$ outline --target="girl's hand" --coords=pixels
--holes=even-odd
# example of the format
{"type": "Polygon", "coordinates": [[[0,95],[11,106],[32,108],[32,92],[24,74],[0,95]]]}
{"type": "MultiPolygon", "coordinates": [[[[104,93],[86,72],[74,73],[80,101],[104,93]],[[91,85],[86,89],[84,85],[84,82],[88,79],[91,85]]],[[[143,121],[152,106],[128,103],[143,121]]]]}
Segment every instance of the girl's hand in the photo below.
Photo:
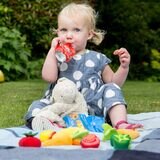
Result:
{"type": "Polygon", "coordinates": [[[112,53],[115,55],[118,55],[119,56],[119,60],[121,65],[121,67],[126,68],[128,68],[130,63],[130,55],[128,51],[124,48],[121,48],[116,50],[112,53]]]}
{"type": "Polygon", "coordinates": [[[53,39],[52,38],[51,47],[52,48],[54,48],[55,50],[55,48],[60,41],[60,39],[61,38],[57,37],[53,39]]]}
{"type": "Polygon", "coordinates": [[[55,48],[56,47],[58,43],[64,43],[64,37],[60,36],[62,37],[57,37],[53,39],[52,40],[51,44],[51,48],[55,48]]]}

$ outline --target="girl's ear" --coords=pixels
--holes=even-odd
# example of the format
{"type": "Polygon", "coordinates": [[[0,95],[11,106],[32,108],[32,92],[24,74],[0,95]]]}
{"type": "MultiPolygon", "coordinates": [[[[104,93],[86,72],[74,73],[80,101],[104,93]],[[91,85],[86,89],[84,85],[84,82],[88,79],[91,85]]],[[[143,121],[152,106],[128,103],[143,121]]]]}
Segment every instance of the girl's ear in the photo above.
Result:
{"type": "Polygon", "coordinates": [[[88,40],[91,40],[94,34],[92,30],[90,30],[88,34],[88,40]]]}

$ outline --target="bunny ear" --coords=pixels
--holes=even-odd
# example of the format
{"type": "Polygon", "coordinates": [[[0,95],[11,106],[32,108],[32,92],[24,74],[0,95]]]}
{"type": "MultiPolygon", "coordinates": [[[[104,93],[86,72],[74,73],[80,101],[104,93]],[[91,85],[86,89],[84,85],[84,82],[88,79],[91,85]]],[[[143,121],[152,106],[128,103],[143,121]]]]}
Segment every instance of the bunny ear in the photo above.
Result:
{"type": "Polygon", "coordinates": [[[59,78],[57,82],[61,82],[65,80],[67,80],[67,78],[63,77],[61,78],[59,78]]]}
{"type": "Polygon", "coordinates": [[[73,86],[77,85],[71,80],[65,77],[61,77],[63,78],[59,78],[57,82],[57,83],[66,81],[67,83],[73,86]]]}

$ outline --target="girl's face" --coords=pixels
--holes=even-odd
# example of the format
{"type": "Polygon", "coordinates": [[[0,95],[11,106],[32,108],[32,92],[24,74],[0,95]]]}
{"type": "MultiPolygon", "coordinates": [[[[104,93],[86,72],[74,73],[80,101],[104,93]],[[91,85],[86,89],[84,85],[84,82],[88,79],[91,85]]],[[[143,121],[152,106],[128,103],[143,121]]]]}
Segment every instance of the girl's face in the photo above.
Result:
{"type": "Polygon", "coordinates": [[[76,53],[83,51],[86,47],[87,41],[92,38],[93,35],[91,30],[88,29],[87,22],[86,23],[82,16],[76,16],[72,17],[70,16],[60,15],[58,19],[58,29],[57,33],[59,38],[60,38],[63,43],[72,43],[72,44],[76,51],[76,53]]]}

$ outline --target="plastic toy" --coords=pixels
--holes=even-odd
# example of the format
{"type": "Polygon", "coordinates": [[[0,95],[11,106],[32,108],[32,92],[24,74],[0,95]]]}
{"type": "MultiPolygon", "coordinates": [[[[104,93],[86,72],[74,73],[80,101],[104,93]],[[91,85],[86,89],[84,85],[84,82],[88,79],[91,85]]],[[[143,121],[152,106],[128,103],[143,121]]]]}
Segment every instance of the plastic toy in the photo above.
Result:
{"type": "Polygon", "coordinates": [[[104,122],[104,118],[102,117],[97,116],[93,115],[79,114],[73,114],[75,113],[68,115],[64,117],[63,118],[65,122],[67,128],[68,127],[77,127],[84,128],[92,132],[98,132],[102,133],[103,131],[102,125],[104,122]]]}
{"type": "Polygon", "coordinates": [[[112,134],[110,140],[111,145],[116,149],[129,149],[130,144],[131,140],[131,137],[128,135],[116,134],[112,134]]]}
{"type": "Polygon", "coordinates": [[[135,139],[139,137],[140,136],[139,132],[135,129],[136,130],[130,129],[116,129],[110,126],[110,125],[106,123],[105,122],[102,126],[104,130],[103,133],[103,141],[110,140],[111,135],[114,134],[121,134],[128,135],[132,138],[130,139],[135,139]]]}
{"type": "Polygon", "coordinates": [[[100,144],[100,140],[96,135],[92,134],[88,134],[88,135],[82,138],[81,143],[80,143],[82,148],[98,148],[100,144]]]}
{"type": "Polygon", "coordinates": [[[43,131],[39,134],[39,139],[40,137],[41,142],[43,142],[52,138],[52,136],[55,136],[53,135],[57,133],[52,130],[45,130],[43,131]]]}
{"type": "Polygon", "coordinates": [[[0,82],[4,82],[5,80],[3,72],[0,70],[0,82]]]}
{"type": "Polygon", "coordinates": [[[73,113],[70,114],[63,117],[64,122],[65,120],[66,127],[77,127],[84,128],[83,124],[79,117],[79,114],[73,113]]]}
{"type": "Polygon", "coordinates": [[[81,141],[83,138],[84,137],[90,133],[88,131],[84,129],[85,130],[80,129],[82,130],[77,130],[77,131],[73,133],[72,138],[72,144],[75,145],[80,145],[81,141]]]}
{"type": "Polygon", "coordinates": [[[34,133],[34,134],[31,132],[23,134],[27,137],[25,137],[21,138],[19,142],[19,146],[24,147],[41,147],[41,142],[39,138],[35,137],[34,136],[38,133],[34,133]]]}
{"type": "Polygon", "coordinates": [[[67,145],[79,145],[82,138],[88,134],[89,132],[87,130],[79,128],[80,127],[72,127],[68,128],[65,128],[56,133],[52,136],[52,138],[42,142],[42,146],[52,146],[67,145]]]}
{"type": "Polygon", "coordinates": [[[75,52],[74,48],[73,48],[71,43],[67,43],[63,44],[62,43],[58,43],[58,44],[55,49],[56,57],[60,62],[62,62],[66,61],[66,62],[70,61],[75,54],[75,52]]]}
{"type": "Polygon", "coordinates": [[[117,132],[121,134],[126,134],[130,136],[132,138],[130,139],[135,139],[139,137],[140,135],[138,131],[137,130],[127,129],[117,129],[117,132]]]}
{"type": "Polygon", "coordinates": [[[110,140],[112,134],[117,134],[117,132],[115,128],[111,127],[108,123],[104,123],[102,126],[103,130],[104,128],[103,135],[102,141],[103,139],[103,141],[110,140]]]}

